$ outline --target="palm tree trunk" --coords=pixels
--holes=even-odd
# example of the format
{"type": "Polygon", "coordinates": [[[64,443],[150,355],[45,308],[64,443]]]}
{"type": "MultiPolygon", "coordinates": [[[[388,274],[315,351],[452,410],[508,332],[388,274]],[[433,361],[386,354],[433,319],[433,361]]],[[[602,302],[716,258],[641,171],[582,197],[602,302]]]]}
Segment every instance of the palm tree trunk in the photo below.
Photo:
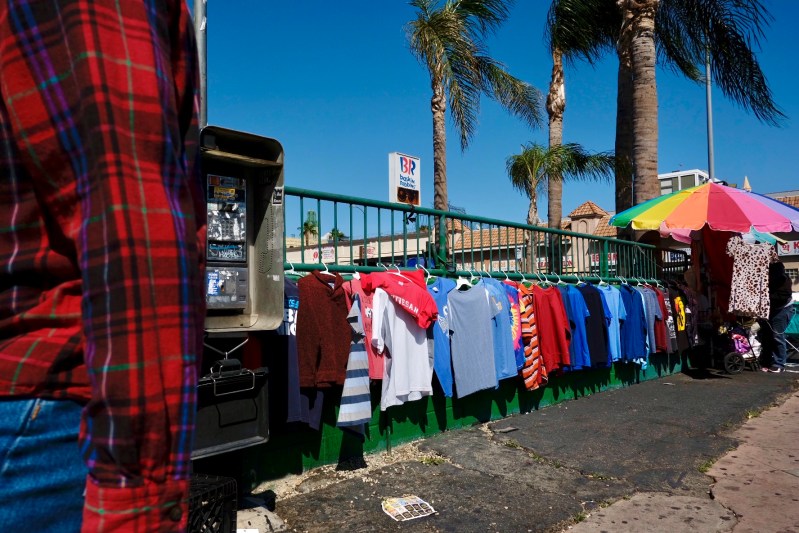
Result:
{"type": "Polygon", "coordinates": [[[633,157],[634,168],[633,197],[635,205],[652,198],[659,194],[657,173],[658,169],[658,124],[657,91],[655,75],[656,56],[654,38],[654,22],[659,0],[618,0],[618,5],[622,6],[624,22],[623,32],[629,33],[630,53],[633,77],[633,97],[632,101],[633,117],[634,152],[633,157]]]}
{"type": "MultiPolygon", "coordinates": [[[[553,65],[546,105],[549,119],[549,147],[562,145],[563,123],[563,118],[566,102],[562,52],[557,48],[553,52],[553,65]]],[[[560,229],[562,216],[562,205],[563,183],[560,175],[548,174],[548,193],[548,227],[560,229]]],[[[549,246],[548,255],[550,259],[549,270],[555,272],[559,271],[561,263],[560,255],[560,240],[553,234],[549,246]]]]}
{"type": "Polygon", "coordinates": [[[446,211],[448,207],[447,174],[446,169],[446,124],[445,120],[446,98],[442,83],[438,81],[433,81],[433,95],[431,99],[431,108],[433,116],[433,164],[434,186],[434,209],[446,211]]]}
{"type": "Polygon", "coordinates": [[[531,194],[530,201],[530,205],[528,210],[527,221],[527,225],[538,225],[537,208],[537,196],[534,189],[531,194]]]}
{"type": "MultiPolygon", "coordinates": [[[[562,53],[556,49],[553,53],[553,65],[550,84],[546,104],[549,120],[549,147],[557,146],[562,144],[563,118],[566,102],[562,53]]],[[[548,224],[550,228],[560,228],[560,223],[562,216],[562,197],[563,185],[559,175],[549,175],[548,180],[548,224]]]]}
{"type": "MultiPolygon", "coordinates": [[[[534,260],[536,252],[536,234],[532,231],[526,231],[527,252],[526,257],[527,262],[526,269],[527,272],[534,272],[538,270],[534,260]]],[[[527,220],[527,225],[537,225],[538,220],[537,213],[537,197],[535,188],[531,188],[530,203],[528,211],[527,220]]]]}
{"type": "Polygon", "coordinates": [[[615,176],[615,208],[617,213],[632,207],[633,203],[632,184],[633,138],[632,127],[632,72],[628,64],[624,62],[620,52],[618,74],[615,152],[616,161],[615,176]]]}

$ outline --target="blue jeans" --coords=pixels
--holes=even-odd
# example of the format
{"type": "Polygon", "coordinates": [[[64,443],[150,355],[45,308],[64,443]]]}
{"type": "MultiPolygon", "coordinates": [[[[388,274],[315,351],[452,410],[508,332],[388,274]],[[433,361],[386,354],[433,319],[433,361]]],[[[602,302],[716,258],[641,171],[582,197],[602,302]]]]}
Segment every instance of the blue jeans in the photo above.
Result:
{"type": "Polygon", "coordinates": [[[784,367],[787,359],[787,354],[785,332],[793,316],[794,310],[794,306],[790,303],[772,316],[769,322],[773,333],[774,342],[773,363],[780,367],[784,367]]]}
{"type": "Polygon", "coordinates": [[[2,398],[0,402],[0,531],[7,533],[27,531],[45,532],[77,532],[81,529],[84,488],[87,470],[78,448],[78,435],[82,406],[70,400],[58,400],[2,398]]]}

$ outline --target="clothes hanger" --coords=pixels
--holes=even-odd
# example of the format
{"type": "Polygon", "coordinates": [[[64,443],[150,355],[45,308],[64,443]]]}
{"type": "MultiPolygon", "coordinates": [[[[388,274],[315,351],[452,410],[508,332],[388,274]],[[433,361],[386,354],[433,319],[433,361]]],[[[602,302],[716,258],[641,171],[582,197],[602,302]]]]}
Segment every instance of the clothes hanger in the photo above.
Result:
{"type": "Polygon", "coordinates": [[[431,282],[431,275],[429,271],[423,266],[417,263],[416,268],[418,269],[422,269],[425,273],[426,275],[425,280],[426,284],[430,284],[431,282]]]}
{"type": "Polygon", "coordinates": [[[337,275],[334,273],[330,272],[326,263],[323,263],[324,269],[324,271],[320,271],[320,273],[335,277],[337,275]]]}
{"type": "Polygon", "coordinates": [[[555,276],[556,274],[558,281],[555,283],[558,285],[567,285],[562,279],[558,273],[556,271],[555,276]]]}
{"type": "Polygon", "coordinates": [[[394,264],[392,265],[395,269],[396,267],[396,272],[394,271],[388,271],[392,274],[400,277],[408,281],[409,282],[413,283],[413,281],[409,278],[403,274],[398,265],[394,264]]]}
{"type": "Polygon", "coordinates": [[[460,290],[465,288],[469,288],[471,287],[471,283],[469,279],[468,279],[463,276],[459,275],[456,281],[455,291],[456,290],[460,290]]]}
{"type": "Polygon", "coordinates": [[[284,275],[289,275],[300,276],[300,273],[297,272],[294,267],[293,263],[287,261],[290,266],[290,269],[284,271],[284,275]]]}

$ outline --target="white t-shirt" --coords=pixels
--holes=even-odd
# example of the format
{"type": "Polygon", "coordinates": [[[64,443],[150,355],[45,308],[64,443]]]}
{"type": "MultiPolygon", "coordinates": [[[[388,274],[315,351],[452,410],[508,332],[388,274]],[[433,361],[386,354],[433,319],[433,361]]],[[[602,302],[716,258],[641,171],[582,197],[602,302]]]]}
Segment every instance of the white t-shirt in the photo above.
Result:
{"type": "Polygon", "coordinates": [[[374,292],[371,342],[376,351],[383,354],[385,361],[383,377],[381,401],[381,410],[385,411],[388,407],[423,398],[432,395],[433,358],[428,348],[427,332],[417,324],[413,316],[395,303],[393,299],[382,289],[378,288],[374,292]]]}

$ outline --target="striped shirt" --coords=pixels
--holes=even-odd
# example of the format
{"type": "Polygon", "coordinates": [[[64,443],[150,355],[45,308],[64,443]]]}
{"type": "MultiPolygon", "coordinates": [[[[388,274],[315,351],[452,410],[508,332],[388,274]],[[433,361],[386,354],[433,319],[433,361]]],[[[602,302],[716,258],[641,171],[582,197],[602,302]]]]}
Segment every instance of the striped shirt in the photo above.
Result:
{"type": "Polygon", "coordinates": [[[0,386],[0,397],[72,398],[86,403],[80,431],[80,449],[88,466],[83,531],[172,531],[186,528],[186,504],[195,413],[195,387],[205,307],[202,286],[205,207],[195,163],[197,142],[197,55],[191,20],[184,0],[62,0],[55,2],[0,0],[0,170],[0,386]]]}
{"type": "Polygon", "coordinates": [[[524,346],[524,364],[521,370],[522,377],[527,390],[534,390],[548,383],[548,370],[544,364],[543,358],[540,350],[536,315],[532,288],[527,287],[518,283],[522,342],[524,346]]]}

